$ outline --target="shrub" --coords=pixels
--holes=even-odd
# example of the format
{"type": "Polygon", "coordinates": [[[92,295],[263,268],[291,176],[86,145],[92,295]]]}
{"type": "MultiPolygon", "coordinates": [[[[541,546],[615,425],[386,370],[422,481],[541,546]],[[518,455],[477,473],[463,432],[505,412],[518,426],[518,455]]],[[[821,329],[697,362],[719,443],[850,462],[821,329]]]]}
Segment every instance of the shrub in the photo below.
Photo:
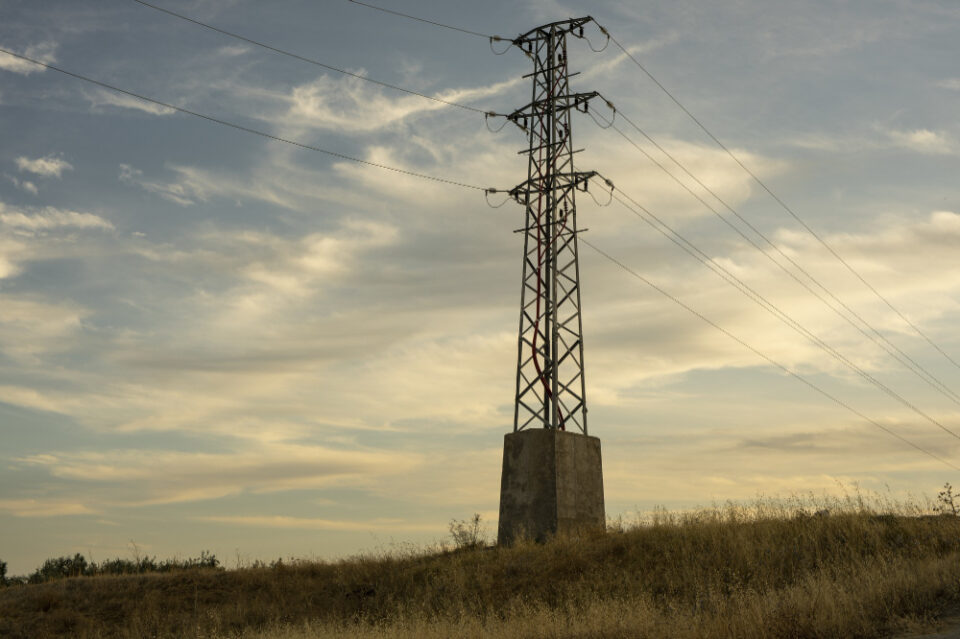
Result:
{"type": "Polygon", "coordinates": [[[71,557],[60,557],[46,560],[43,565],[34,572],[29,578],[29,583],[41,583],[55,579],[82,576],[90,574],[95,567],[90,565],[82,555],[78,553],[71,557]]]}
{"type": "Polygon", "coordinates": [[[469,521],[452,519],[449,525],[449,530],[455,546],[458,549],[482,547],[486,545],[486,532],[485,527],[481,525],[481,515],[476,512],[469,521]]]}
{"type": "Polygon", "coordinates": [[[958,508],[955,502],[955,496],[952,492],[952,485],[948,482],[944,484],[944,489],[937,496],[938,505],[936,509],[939,513],[948,515],[957,516],[958,514],[958,508]]]}
{"type": "MultiPolygon", "coordinates": [[[[142,557],[137,554],[134,559],[124,559],[118,558],[97,563],[87,561],[84,556],[78,553],[71,557],[61,557],[48,559],[25,580],[32,584],[44,583],[49,581],[73,577],[105,575],[127,575],[153,573],[166,573],[178,571],[207,569],[212,570],[220,569],[220,562],[212,552],[202,551],[199,557],[183,559],[167,559],[158,562],[155,557],[142,557]]],[[[15,580],[5,580],[8,586],[15,580]]]]}

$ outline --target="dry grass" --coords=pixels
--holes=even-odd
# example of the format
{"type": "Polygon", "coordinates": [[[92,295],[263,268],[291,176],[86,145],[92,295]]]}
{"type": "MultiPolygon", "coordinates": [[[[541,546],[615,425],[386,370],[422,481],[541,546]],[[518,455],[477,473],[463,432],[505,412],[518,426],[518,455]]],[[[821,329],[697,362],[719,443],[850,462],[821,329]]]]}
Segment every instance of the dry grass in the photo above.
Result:
{"type": "Polygon", "coordinates": [[[830,503],[761,501],[748,508],[732,505],[685,514],[658,512],[641,522],[589,537],[558,539],[543,545],[522,542],[514,547],[449,551],[407,549],[335,562],[300,562],[269,568],[147,576],[82,578],[0,591],[0,637],[242,637],[246,639],[301,639],[325,637],[574,637],[739,638],[876,637],[927,622],[946,604],[960,601],[960,517],[930,516],[928,507],[888,503],[868,505],[855,499],[830,503]],[[810,514],[827,506],[829,516],[810,514]]]}
{"type": "Polygon", "coordinates": [[[457,614],[432,618],[406,617],[374,624],[338,623],[329,624],[309,622],[242,634],[243,639],[324,639],[338,637],[349,639],[443,639],[451,637],[504,639],[531,638],[601,638],[704,639],[725,637],[782,639],[816,637],[879,637],[891,631],[920,629],[930,623],[938,601],[958,589],[958,553],[945,559],[920,562],[906,560],[851,566],[837,575],[825,571],[808,575],[792,586],[766,592],[745,589],[728,594],[707,594],[697,606],[680,606],[642,594],[597,598],[577,603],[571,599],[558,607],[516,600],[498,615],[480,616],[457,614]]]}

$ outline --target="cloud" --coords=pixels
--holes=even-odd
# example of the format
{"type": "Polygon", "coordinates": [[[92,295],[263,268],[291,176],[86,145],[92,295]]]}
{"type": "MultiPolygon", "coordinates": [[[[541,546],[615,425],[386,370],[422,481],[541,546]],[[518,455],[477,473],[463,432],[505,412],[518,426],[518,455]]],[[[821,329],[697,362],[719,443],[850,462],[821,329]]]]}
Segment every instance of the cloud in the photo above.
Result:
{"type": "Polygon", "coordinates": [[[227,524],[231,526],[244,526],[265,528],[340,531],[431,532],[440,530],[444,527],[441,522],[427,523],[411,523],[401,519],[393,519],[381,518],[363,521],[335,520],[328,519],[281,516],[206,516],[196,518],[200,521],[227,524]]]}
{"type": "Polygon", "coordinates": [[[31,388],[9,385],[2,385],[0,388],[0,401],[9,404],[53,413],[64,412],[59,402],[53,401],[40,392],[31,388]]]}
{"type": "MultiPolygon", "coordinates": [[[[28,61],[0,52],[0,69],[9,71],[23,75],[28,75],[35,72],[42,72],[47,69],[28,61]]],[[[56,62],[56,58],[55,54],[58,44],[51,42],[46,42],[28,46],[23,53],[26,57],[32,58],[41,62],[50,63],[56,62]]],[[[3,47],[9,49],[16,51],[15,47],[3,47]]]]}
{"type": "Polygon", "coordinates": [[[137,506],[205,500],[247,492],[262,494],[291,490],[317,489],[336,485],[367,486],[388,477],[410,472],[424,463],[421,455],[397,451],[335,449],[322,446],[272,442],[263,442],[245,449],[215,453],[199,453],[157,450],[118,450],[99,452],[54,452],[17,458],[14,463],[46,470],[52,477],[69,482],[101,483],[118,487],[110,498],[97,506],[137,506]]]}
{"type": "Polygon", "coordinates": [[[15,263],[7,256],[0,255],[0,280],[18,275],[20,270],[16,263],[15,263]]]}
{"type": "Polygon", "coordinates": [[[270,264],[253,264],[244,270],[250,280],[269,286],[272,290],[286,294],[303,295],[315,287],[330,282],[332,277],[347,271],[354,266],[354,261],[359,255],[374,249],[392,244],[396,241],[398,233],[396,228],[384,224],[348,220],[338,233],[320,233],[312,234],[295,243],[287,242],[276,243],[276,238],[254,234],[244,234],[238,237],[241,243],[267,244],[274,257],[270,264]]]}
{"type": "MultiPolygon", "coordinates": [[[[59,209],[53,207],[39,208],[34,207],[14,208],[0,201],[0,280],[21,274],[23,263],[48,259],[64,259],[81,251],[80,242],[76,241],[77,231],[102,231],[115,229],[111,222],[95,214],[59,209]]],[[[5,313],[10,309],[4,308],[5,313]]]]}
{"type": "Polygon", "coordinates": [[[5,176],[18,188],[34,195],[39,195],[39,190],[35,183],[28,180],[21,180],[13,176],[5,176]]]}
{"type": "Polygon", "coordinates": [[[956,144],[949,136],[941,132],[937,132],[926,129],[916,129],[912,130],[892,130],[887,132],[894,146],[911,150],[919,153],[939,155],[952,154],[956,152],[956,144]]]}
{"type": "Polygon", "coordinates": [[[98,90],[95,92],[85,94],[93,107],[111,106],[120,108],[137,110],[154,115],[169,115],[177,112],[175,109],[163,106],[127,95],[105,90],[98,90]]]}
{"type": "MultiPolygon", "coordinates": [[[[630,56],[637,58],[651,53],[659,49],[670,45],[680,40],[681,35],[679,31],[669,31],[640,44],[625,47],[626,53],[616,49],[617,54],[611,59],[594,64],[581,73],[581,81],[613,73],[619,67],[628,61],[632,63],[630,56]]],[[[602,43],[603,37],[599,35],[591,36],[591,40],[599,39],[602,43]]]]}
{"type": "Polygon", "coordinates": [[[249,52],[249,48],[242,45],[227,45],[220,47],[217,51],[218,54],[225,57],[234,57],[243,55],[249,52]]]}
{"type": "Polygon", "coordinates": [[[197,203],[202,197],[202,192],[198,193],[187,185],[172,183],[163,183],[145,180],[143,176],[143,171],[126,164],[120,164],[119,180],[125,183],[138,186],[145,190],[184,207],[191,206],[197,203]]]}
{"type": "MultiPolygon", "coordinates": [[[[685,185],[715,208],[722,211],[723,207],[669,158],[633,129],[621,125],[626,135],[666,170],[656,167],[648,157],[631,145],[621,144],[605,148],[602,156],[594,158],[590,168],[597,170],[605,177],[612,180],[619,192],[626,194],[659,215],[667,211],[674,217],[693,218],[713,215],[709,209],[691,196],[681,184],[685,185]]],[[[731,160],[726,152],[713,146],[701,145],[654,133],[650,136],[693,175],[731,206],[738,207],[750,198],[756,185],[750,176],[731,160]]],[[[787,163],[743,149],[733,149],[733,153],[763,179],[783,173],[788,167],[787,163]]],[[[592,188],[597,191],[602,189],[601,183],[595,183],[592,188]]],[[[598,193],[597,198],[602,201],[606,198],[598,193]]],[[[578,201],[590,200],[581,196],[578,201]]]]}
{"type": "Polygon", "coordinates": [[[0,512],[8,513],[20,517],[48,517],[97,514],[96,511],[82,504],[73,501],[59,500],[18,499],[16,500],[0,500],[0,512]]]}
{"type": "MultiPolygon", "coordinates": [[[[591,295],[603,310],[591,312],[591,392],[594,401],[613,406],[648,401],[632,391],[697,370],[705,371],[763,366],[763,361],[681,310],[667,305],[651,291],[627,298],[607,297],[604,285],[591,295]],[[614,347],[618,344],[637,342],[636,334],[644,335],[642,348],[630,353],[614,347]]],[[[960,240],[960,216],[949,212],[935,212],[922,221],[900,220],[871,233],[827,235],[826,241],[880,289],[882,294],[937,340],[945,337],[931,328],[959,307],[955,300],[960,291],[960,278],[946,265],[958,262],[950,247],[960,240]]],[[[857,386],[864,384],[844,366],[719,281],[717,277],[683,256],[678,263],[671,256],[649,251],[643,243],[613,253],[696,309],[703,310],[715,322],[785,365],[805,373],[818,370],[857,386]]],[[[742,279],[867,372],[906,375],[885,352],[797,285],[790,282],[758,252],[741,245],[721,258],[742,279]]],[[[916,343],[917,335],[856,279],[837,277],[837,263],[813,238],[799,232],[782,231],[771,236],[777,244],[879,330],[902,346],[916,343]]],[[[604,264],[597,277],[602,277],[616,268],[604,264]]],[[[591,269],[592,258],[581,270],[591,269]]]]}
{"type": "Polygon", "coordinates": [[[45,157],[36,159],[31,159],[21,156],[16,159],[16,164],[21,172],[29,172],[44,177],[53,177],[60,178],[64,171],[73,169],[72,165],[61,158],[53,155],[49,155],[45,157]]]}
{"type": "Polygon", "coordinates": [[[938,87],[950,90],[960,91],[960,78],[951,78],[940,81],[937,84],[938,87]]]}
{"type": "MultiPolygon", "coordinates": [[[[4,311],[0,316],[0,353],[17,364],[21,376],[13,378],[23,385],[28,367],[35,365],[43,366],[43,359],[50,354],[61,353],[75,346],[84,319],[90,315],[89,311],[78,305],[60,300],[47,301],[35,295],[0,293],[0,304],[4,311]]],[[[32,388],[16,385],[0,385],[0,400],[7,403],[57,412],[57,405],[42,393],[32,388]]],[[[20,271],[15,261],[13,276],[20,271]]],[[[0,277],[4,261],[0,258],[0,277]]]]}
{"type": "Polygon", "coordinates": [[[858,153],[889,149],[902,149],[929,155],[952,155],[958,153],[958,146],[955,140],[947,133],[922,128],[909,130],[887,129],[875,125],[874,130],[881,135],[836,135],[815,133],[794,137],[786,142],[796,147],[818,151],[848,153],[858,153]]]}
{"type": "Polygon", "coordinates": [[[113,224],[101,217],[90,213],[85,213],[48,207],[41,209],[33,210],[28,213],[10,209],[0,201],[0,224],[12,228],[30,231],[48,231],[63,228],[92,229],[114,230],[113,224]]]}
{"type": "Polygon", "coordinates": [[[127,164],[120,164],[119,169],[119,181],[139,187],[162,198],[184,207],[194,206],[202,202],[206,202],[216,197],[231,199],[235,201],[255,200],[290,209],[298,208],[298,204],[289,196],[265,181],[246,177],[238,177],[232,174],[217,174],[207,170],[187,166],[173,165],[168,167],[175,175],[175,179],[170,181],[152,180],[145,178],[143,171],[127,164]]]}
{"type": "MultiPolygon", "coordinates": [[[[281,116],[284,126],[290,126],[359,132],[369,132],[393,125],[416,115],[448,108],[445,104],[413,95],[399,95],[388,89],[377,87],[359,78],[353,77],[334,78],[324,75],[311,82],[294,87],[289,95],[284,98],[289,105],[288,111],[281,116]]],[[[451,89],[440,92],[437,97],[446,101],[473,105],[477,102],[502,93],[525,82],[521,77],[482,87],[451,89]]],[[[270,116],[271,121],[276,121],[276,116],[270,116]]],[[[477,108],[489,108],[479,104],[477,108]]]]}

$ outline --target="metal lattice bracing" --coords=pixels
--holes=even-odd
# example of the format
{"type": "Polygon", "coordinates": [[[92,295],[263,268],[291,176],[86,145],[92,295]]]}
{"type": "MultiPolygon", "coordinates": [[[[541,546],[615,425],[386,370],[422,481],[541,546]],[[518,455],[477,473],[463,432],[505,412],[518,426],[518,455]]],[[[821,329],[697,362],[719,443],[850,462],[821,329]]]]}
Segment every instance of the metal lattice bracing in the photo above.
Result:
{"type": "Polygon", "coordinates": [[[568,33],[582,34],[583,26],[592,18],[580,18],[541,26],[515,39],[513,44],[523,49],[534,62],[532,98],[529,104],[507,117],[527,132],[529,143],[528,180],[511,190],[511,196],[525,206],[524,249],[514,431],[535,427],[565,430],[574,428],[587,435],[587,426],[575,193],[587,190],[588,180],[596,174],[575,171],[570,118],[572,109],[587,111],[589,101],[596,93],[576,94],[570,93],[566,37],[568,33]]]}

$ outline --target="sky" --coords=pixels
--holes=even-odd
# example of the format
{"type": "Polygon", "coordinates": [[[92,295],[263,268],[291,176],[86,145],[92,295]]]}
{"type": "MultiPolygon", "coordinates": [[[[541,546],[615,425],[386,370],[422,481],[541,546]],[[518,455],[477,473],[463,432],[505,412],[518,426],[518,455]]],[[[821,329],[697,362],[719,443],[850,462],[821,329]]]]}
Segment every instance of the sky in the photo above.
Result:
{"type": "MultiPolygon", "coordinates": [[[[79,552],[96,561],[133,554],[196,557],[204,549],[229,566],[286,556],[329,559],[446,539],[450,521],[479,513],[495,535],[503,435],[512,429],[524,209],[468,190],[282,144],[136,99],[0,54],[0,557],[15,575],[31,572],[46,558],[79,552]]],[[[901,498],[934,495],[945,482],[960,482],[960,7],[948,0],[554,1],[381,0],[383,6],[490,35],[513,36],[547,22],[590,14],[840,256],[947,355],[945,357],[869,290],[721,149],[614,44],[595,54],[585,40],[570,40],[575,91],[599,91],[782,252],[765,256],[616,132],[580,114],[573,122],[579,170],[596,170],[840,354],[903,399],[885,393],[736,290],[616,202],[577,200],[583,237],[756,350],[825,391],[841,407],[587,247],[580,248],[587,397],[591,434],[601,438],[608,517],[633,517],[661,504],[669,509],[759,496],[870,491],[901,498]],[[859,331],[774,265],[788,256],[873,327],[859,331]],[[878,347],[873,328],[937,381],[928,384],[878,347]],[[946,461],[942,463],[889,434],[884,427],[946,461]]],[[[0,47],[169,103],[270,134],[369,161],[487,188],[509,188],[525,180],[524,133],[515,127],[489,131],[483,116],[337,73],[230,38],[128,0],[93,2],[0,0],[0,47]]],[[[347,1],[157,0],[164,8],[363,76],[503,113],[529,102],[531,62],[516,49],[495,56],[485,39],[381,13],[347,1]]],[[[619,117],[614,123],[754,242],[762,242],[619,117]]],[[[597,27],[587,27],[591,46],[605,42],[597,27]]]]}

